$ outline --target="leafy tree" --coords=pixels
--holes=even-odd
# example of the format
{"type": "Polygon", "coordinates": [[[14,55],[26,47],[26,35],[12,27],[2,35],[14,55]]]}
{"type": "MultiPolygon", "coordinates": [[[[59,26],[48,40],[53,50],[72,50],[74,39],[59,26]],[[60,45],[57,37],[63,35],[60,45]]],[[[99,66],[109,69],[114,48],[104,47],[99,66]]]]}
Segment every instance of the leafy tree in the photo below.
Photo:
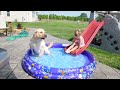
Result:
{"type": "Polygon", "coordinates": [[[102,21],[104,18],[104,16],[100,15],[99,14],[97,18],[96,16],[96,20],[98,21],[102,21]]]}
{"type": "MultiPolygon", "coordinates": [[[[67,16],[61,15],[51,14],[49,15],[49,19],[63,20],[65,20],[78,21],[78,20],[81,21],[88,21],[88,18],[86,16],[88,15],[84,15],[87,13],[84,14],[83,12],[80,16],[67,16]]],[[[44,19],[48,19],[48,15],[38,15],[38,18],[39,20],[44,19]]]]}
{"type": "Polygon", "coordinates": [[[86,17],[87,19],[87,14],[85,13],[81,13],[80,17],[86,17]]]}

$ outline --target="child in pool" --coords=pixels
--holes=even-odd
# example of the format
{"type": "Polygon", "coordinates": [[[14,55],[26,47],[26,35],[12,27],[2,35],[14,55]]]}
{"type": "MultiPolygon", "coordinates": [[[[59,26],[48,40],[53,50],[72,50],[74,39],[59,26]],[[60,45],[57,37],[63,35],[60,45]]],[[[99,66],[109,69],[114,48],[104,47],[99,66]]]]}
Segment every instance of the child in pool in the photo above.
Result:
{"type": "Polygon", "coordinates": [[[65,52],[68,53],[72,52],[70,51],[78,50],[84,46],[85,46],[84,39],[81,35],[81,32],[78,28],[77,30],[75,30],[74,34],[73,43],[68,47],[70,48],[67,48],[65,52]]]}

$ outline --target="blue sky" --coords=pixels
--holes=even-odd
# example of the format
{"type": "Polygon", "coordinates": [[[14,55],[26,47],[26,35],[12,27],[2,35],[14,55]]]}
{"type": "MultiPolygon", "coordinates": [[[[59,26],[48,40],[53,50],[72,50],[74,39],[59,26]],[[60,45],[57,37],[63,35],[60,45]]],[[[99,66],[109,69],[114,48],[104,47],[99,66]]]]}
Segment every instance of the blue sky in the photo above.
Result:
{"type": "Polygon", "coordinates": [[[54,14],[58,15],[71,16],[80,16],[82,12],[83,13],[86,13],[89,19],[90,13],[90,11],[39,11],[39,14],[54,14]]]}

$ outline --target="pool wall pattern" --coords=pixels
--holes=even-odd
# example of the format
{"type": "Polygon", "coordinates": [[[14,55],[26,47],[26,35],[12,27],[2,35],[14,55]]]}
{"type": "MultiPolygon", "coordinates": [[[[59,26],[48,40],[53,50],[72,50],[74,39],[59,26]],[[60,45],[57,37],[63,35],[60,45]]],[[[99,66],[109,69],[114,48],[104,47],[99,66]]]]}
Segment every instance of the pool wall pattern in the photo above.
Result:
{"type": "MultiPolygon", "coordinates": [[[[86,51],[85,50],[82,54],[86,55],[89,58],[90,62],[88,65],[76,68],[54,68],[47,66],[41,65],[35,62],[29,57],[31,53],[31,52],[32,51],[28,50],[24,57],[22,61],[22,66],[23,68],[26,72],[27,73],[33,77],[37,79],[88,79],[92,76],[94,71],[96,68],[96,61],[94,57],[90,52],[86,51]]],[[[64,44],[54,44],[52,48],[63,48],[66,47],[62,45],[64,44]]]]}

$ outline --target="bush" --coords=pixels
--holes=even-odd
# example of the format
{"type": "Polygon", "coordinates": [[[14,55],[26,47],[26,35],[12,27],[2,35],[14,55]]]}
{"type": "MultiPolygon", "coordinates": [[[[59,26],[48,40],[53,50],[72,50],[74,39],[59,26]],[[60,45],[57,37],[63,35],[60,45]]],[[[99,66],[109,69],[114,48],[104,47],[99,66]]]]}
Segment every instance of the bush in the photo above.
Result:
{"type": "Polygon", "coordinates": [[[104,18],[104,16],[98,15],[100,16],[96,17],[97,22],[98,21],[102,21],[104,18]]]}

